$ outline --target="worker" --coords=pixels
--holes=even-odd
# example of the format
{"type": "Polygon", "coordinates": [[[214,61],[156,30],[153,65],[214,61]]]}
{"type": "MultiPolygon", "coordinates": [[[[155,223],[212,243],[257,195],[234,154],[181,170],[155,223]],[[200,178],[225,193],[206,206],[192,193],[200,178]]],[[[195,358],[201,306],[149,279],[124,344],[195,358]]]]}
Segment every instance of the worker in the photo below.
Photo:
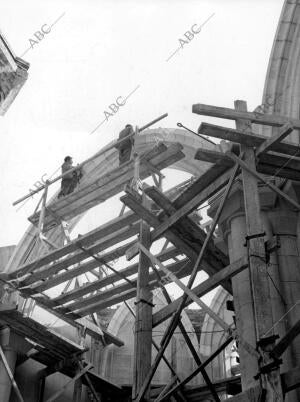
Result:
{"type": "Polygon", "coordinates": [[[119,137],[118,140],[125,139],[123,138],[130,137],[118,144],[116,146],[119,152],[119,164],[120,166],[126,162],[130,160],[133,144],[134,146],[134,135],[133,137],[134,131],[133,126],[129,124],[127,124],[123,130],[119,133],[119,137]]]}
{"type": "MultiPolygon", "coordinates": [[[[81,169],[76,169],[75,171],[68,173],[64,176],[62,177],[61,186],[61,190],[59,194],[58,193],[58,198],[60,198],[69,194],[73,192],[82,177],[82,174],[81,169]]],[[[62,171],[62,175],[70,170],[74,168],[73,163],[72,157],[68,156],[64,157],[64,162],[61,167],[62,171]]]]}

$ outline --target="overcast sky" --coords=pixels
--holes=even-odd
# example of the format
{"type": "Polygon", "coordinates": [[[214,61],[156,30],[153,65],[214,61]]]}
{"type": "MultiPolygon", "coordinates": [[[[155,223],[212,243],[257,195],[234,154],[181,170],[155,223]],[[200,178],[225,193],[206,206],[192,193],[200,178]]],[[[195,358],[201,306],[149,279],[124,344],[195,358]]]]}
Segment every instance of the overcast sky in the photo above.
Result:
{"type": "Polygon", "coordinates": [[[27,227],[27,218],[35,208],[35,202],[31,201],[18,211],[12,206],[12,202],[24,195],[43,174],[52,174],[60,166],[65,155],[71,154],[76,162],[80,162],[117,137],[119,131],[127,123],[142,125],[163,113],[168,112],[170,116],[160,124],[165,127],[175,127],[178,120],[195,130],[202,121],[217,121],[192,114],[191,109],[194,103],[203,103],[232,107],[234,99],[246,99],[250,111],[260,104],[269,57],[283,1],[279,0],[194,0],[148,0],[113,0],[109,1],[99,0],[48,0],[28,1],[2,0],[0,4],[1,30],[17,56],[21,56],[30,63],[28,80],[4,117],[0,118],[2,143],[0,148],[1,190],[0,212],[2,227],[0,234],[0,246],[16,244],[27,227]],[[106,121],[91,135],[96,126],[105,119],[104,111],[109,111],[109,106],[119,97],[125,98],[131,95],[117,113],[106,121]],[[201,31],[189,40],[183,35],[193,27],[195,32],[202,25],[201,31]],[[53,23],[51,30],[42,39],[40,34],[34,34],[42,29],[46,32],[53,23]]]}

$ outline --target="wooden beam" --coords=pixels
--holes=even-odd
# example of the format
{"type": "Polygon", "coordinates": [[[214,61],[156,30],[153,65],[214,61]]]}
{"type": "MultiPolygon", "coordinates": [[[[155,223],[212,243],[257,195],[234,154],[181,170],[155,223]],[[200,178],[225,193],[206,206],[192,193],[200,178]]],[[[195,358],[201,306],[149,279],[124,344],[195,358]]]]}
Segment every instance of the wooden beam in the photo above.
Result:
{"type": "Polygon", "coordinates": [[[0,356],[2,360],[4,366],[6,370],[8,376],[12,384],[12,386],[16,394],[17,398],[20,402],[24,402],[24,400],[21,394],[16,382],[15,381],[9,365],[9,363],[8,363],[5,355],[1,345],[0,346],[0,356]]]}
{"type": "MultiPolygon", "coordinates": [[[[101,402],[100,398],[99,398],[95,389],[91,381],[87,372],[84,375],[84,377],[88,386],[90,389],[96,402],[101,402]]],[[[82,370],[84,369],[84,367],[80,360],[78,362],[79,369],[82,370]]]]}
{"type": "Polygon", "coordinates": [[[147,250],[145,248],[142,244],[139,244],[141,251],[151,260],[152,264],[158,265],[161,270],[165,273],[167,277],[179,287],[183,292],[187,294],[190,299],[197,304],[198,304],[201,309],[205,311],[209,315],[218,323],[220,327],[227,331],[229,330],[230,326],[213,311],[197,296],[196,296],[194,292],[186,286],[167,268],[147,250]]]}
{"type": "MultiPolygon", "coordinates": [[[[271,137],[262,136],[252,132],[247,132],[240,130],[228,128],[221,126],[206,123],[202,123],[199,128],[199,133],[213,137],[230,141],[236,143],[258,148],[263,143],[271,137]]],[[[279,152],[285,154],[291,155],[295,155],[299,149],[298,145],[297,145],[290,142],[284,141],[280,143],[274,143],[272,147],[272,151],[279,152]]]]}
{"type": "MultiPolygon", "coordinates": [[[[140,219],[136,215],[131,212],[127,212],[122,216],[112,220],[103,225],[96,229],[88,233],[81,237],[82,244],[86,247],[98,240],[117,231],[121,228],[135,223],[140,219]]],[[[15,271],[9,274],[10,278],[19,278],[27,273],[37,269],[54,261],[70,253],[79,251],[77,250],[76,240],[59,249],[45,255],[27,264],[22,265],[15,271]]]]}
{"type": "Polygon", "coordinates": [[[284,124],[277,133],[263,142],[256,151],[256,156],[258,156],[264,153],[274,149],[274,146],[278,145],[280,146],[283,139],[293,131],[293,126],[289,123],[284,124]]]}
{"type": "Polygon", "coordinates": [[[272,352],[272,355],[278,358],[282,355],[295,338],[300,334],[300,320],[298,320],[275,346],[272,352]]]}
{"type": "Polygon", "coordinates": [[[260,400],[261,392],[262,394],[262,389],[260,385],[256,385],[258,386],[252,387],[250,388],[241,393],[230,398],[225,400],[225,401],[236,402],[256,402],[260,400]]]}
{"type": "MultiPolygon", "coordinates": [[[[243,257],[224,268],[222,270],[201,283],[191,290],[199,297],[203,296],[221,284],[222,282],[231,278],[248,267],[247,257],[243,257]]],[[[169,305],[161,309],[153,315],[153,328],[160,324],[166,320],[174,314],[182,300],[182,296],[174,301],[169,305]]],[[[184,305],[185,308],[194,301],[188,298],[184,305]]]]}
{"type": "MultiPolygon", "coordinates": [[[[189,235],[195,239],[195,241],[199,243],[199,246],[203,244],[206,235],[204,231],[191,219],[183,215],[178,225],[174,221],[175,228],[181,233],[184,238],[188,238],[189,235]]],[[[158,215],[168,219],[168,217],[173,214],[176,214],[177,210],[172,202],[160,191],[156,187],[151,187],[146,190],[146,194],[152,198],[152,200],[164,211],[158,215]]],[[[229,263],[228,257],[220,250],[215,246],[213,241],[211,241],[207,249],[209,253],[206,258],[213,266],[214,264],[211,260],[211,256],[216,256],[222,263],[224,267],[229,263]]],[[[184,207],[180,209],[183,212],[184,207]]]]}
{"type": "MultiPolygon", "coordinates": [[[[188,298],[187,294],[184,293],[182,300],[162,339],[160,352],[159,350],[153,364],[143,385],[138,396],[137,401],[138,402],[142,401],[145,393],[151,381],[160,362],[164,352],[166,349],[179,322],[181,313],[188,298]]],[[[212,238],[215,229],[224,207],[226,201],[230,192],[235,178],[238,172],[238,165],[236,165],[233,171],[227,186],[221,202],[220,203],[214,219],[210,230],[203,244],[200,252],[195,263],[190,277],[187,286],[190,290],[192,287],[197,274],[199,265],[202,263],[206,249],[208,245],[212,238]]]]}
{"type": "MultiPolygon", "coordinates": [[[[84,316],[93,312],[100,311],[104,306],[113,305],[121,301],[127,300],[135,295],[134,293],[136,288],[137,278],[131,280],[131,283],[124,283],[89,297],[82,300],[78,300],[71,304],[69,304],[65,307],[60,307],[55,310],[67,315],[70,312],[76,312],[76,314],[84,315],[84,316]],[[133,288],[134,292],[128,295],[127,291],[133,288]],[[118,302],[117,300],[113,297],[117,297],[118,302]]],[[[186,276],[191,270],[191,265],[190,261],[186,259],[186,260],[177,262],[173,264],[170,264],[169,269],[175,272],[180,271],[180,277],[186,276]]],[[[152,289],[158,287],[158,283],[153,272],[149,276],[149,281],[148,286],[152,289]]]]}
{"type": "Polygon", "coordinates": [[[212,106],[213,105],[198,104],[194,104],[192,108],[192,112],[196,114],[209,116],[233,120],[248,120],[253,123],[272,126],[277,127],[283,126],[285,123],[289,122],[293,125],[295,129],[300,129],[300,120],[288,116],[273,114],[260,114],[252,112],[245,111],[241,111],[229,108],[212,106]]]}
{"type": "Polygon", "coordinates": [[[264,183],[272,190],[278,195],[298,210],[300,210],[300,205],[286,194],[277,187],[264,178],[263,176],[258,173],[254,169],[249,167],[247,164],[234,154],[228,151],[227,156],[229,157],[234,161],[239,164],[242,168],[253,176],[257,179],[264,183]]]}
{"type": "MultiPolygon", "coordinates": [[[[27,286],[39,280],[45,279],[50,276],[56,274],[61,270],[65,269],[70,266],[84,260],[88,258],[84,252],[80,252],[75,254],[49,266],[38,271],[36,271],[31,275],[19,283],[19,287],[27,286]]],[[[138,233],[139,223],[136,223],[128,228],[126,227],[114,233],[104,237],[99,242],[92,246],[87,249],[90,253],[96,254],[122,241],[126,240],[130,237],[138,233]]]]}
{"type": "MultiPolygon", "coordinates": [[[[99,290],[106,286],[114,284],[114,282],[121,280],[118,274],[113,274],[106,277],[107,278],[102,278],[78,289],[74,289],[67,293],[62,294],[52,299],[55,302],[62,304],[66,303],[72,300],[75,300],[83,296],[96,290],[99,290]]],[[[173,247],[157,255],[157,257],[160,261],[164,261],[174,257],[179,254],[178,250],[173,247]]],[[[125,276],[131,276],[137,273],[138,269],[138,264],[133,264],[119,271],[119,273],[125,276]]],[[[103,256],[100,257],[103,259],[103,256]]]]}
{"type": "Polygon", "coordinates": [[[285,393],[286,393],[300,387],[300,366],[294,368],[289,371],[282,374],[281,373],[282,386],[285,393]]]}
{"type": "MultiPolygon", "coordinates": [[[[142,206],[139,199],[132,192],[128,192],[126,196],[121,197],[121,201],[123,202],[130,208],[139,215],[143,217],[151,226],[155,228],[160,225],[161,221],[153,214],[147,209],[142,206]]],[[[196,249],[191,247],[191,246],[187,241],[182,239],[182,237],[175,228],[171,228],[165,232],[165,237],[170,241],[188,257],[192,260],[196,260],[198,254],[196,253],[199,251],[201,244],[199,247],[199,240],[195,241],[192,246],[197,248],[196,249]]],[[[216,271],[223,268],[224,266],[221,262],[217,260],[215,256],[207,250],[207,255],[211,257],[211,261],[214,261],[214,266],[207,261],[206,255],[201,264],[201,268],[205,270],[209,275],[213,275],[216,271]]],[[[227,289],[230,293],[231,289],[227,287],[227,289]]]]}
{"type": "Polygon", "coordinates": [[[61,396],[64,392],[68,386],[74,383],[80,378],[88,371],[93,367],[92,364],[88,364],[84,369],[79,371],[74,377],[65,384],[62,388],[49,398],[48,398],[46,402],[53,402],[57,400],[57,398],[61,396]]]}
{"type": "Polygon", "coordinates": [[[182,381],[167,393],[165,394],[161,400],[161,402],[169,400],[170,396],[180,388],[192,380],[196,375],[200,373],[202,369],[206,367],[215,357],[219,355],[219,353],[223,350],[232,342],[233,339],[230,335],[223,344],[217,348],[217,350],[211,354],[209,358],[204,361],[201,365],[182,381]]]}
{"type": "MultiPolygon", "coordinates": [[[[138,275],[137,281],[136,306],[135,328],[134,337],[134,360],[133,375],[132,398],[134,400],[140,389],[151,367],[152,347],[152,294],[148,284],[150,277],[149,269],[150,267],[150,262],[145,251],[151,246],[150,227],[143,219],[140,228],[140,241],[143,248],[140,252],[139,258],[138,275]]],[[[147,207],[148,201],[144,192],[142,196],[144,206],[147,207]]],[[[150,395],[150,388],[144,397],[148,399],[150,395]]]]}
{"type": "MultiPolygon", "coordinates": [[[[195,361],[198,366],[202,364],[199,356],[182,322],[182,320],[179,320],[178,326],[195,361]]],[[[205,367],[201,372],[203,378],[207,385],[209,390],[210,390],[212,395],[216,402],[220,402],[220,399],[205,369],[205,367]]],[[[167,290],[163,284],[161,280],[162,279],[159,272],[156,268],[154,264],[152,264],[152,268],[156,275],[160,283],[160,287],[166,300],[169,306],[172,302],[172,300],[167,290]]],[[[157,399],[157,400],[167,391],[172,388],[173,384],[171,380],[164,389],[157,399]]],[[[159,348],[156,349],[159,350],[159,348]]]]}
{"type": "MultiPolygon", "coordinates": [[[[64,272],[58,274],[52,278],[49,278],[44,282],[31,285],[30,289],[32,290],[32,294],[35,294],[43,292],[68,280],[83,274],[101,266],[102,264],[94,260],[86,263],[82,263],[76,267],[64,272]]],[[[107,263],[111,261],[124,255],[127,249],[130,244],[135,244],[135,241],[130,243],[119,247],[100,256],[102,260],[107,263]]]]}
{"type": "MultiPolygon", "coordinates": [[[[280,154],[276,154],[269,152],[271,153],[266,153],[260,154],[259,161],[257,165],[257,171],[264,174],[271,175],[277,175],[277,176],[294,180],[300,181],[300,159],[295,157],[293,158],[280,154]]],[[[210,150],[198,149],[195,155],[195,159],[211,163],[222,163],[229,168],[233,166],[232,162],[228,156],[229,152],[224,153],[220,151],[220,148],[216,148],[216,150],[210,150]]]]}
{"type": "MultiPolygon", "coordinates": [[[[249,275],[250,279],[249,288],[252,296],[252,300],[254,311],[254,322],[255,328],[254,337],[254,341],[260,341],[273,325],[272,308],[270,301],[269,279],[267,269],[264,237],[260,234],[264,231],[261,217],[258,187],[258,180],[260,175],[253,174],[250,172],[256,172],[255,148],[242,145],[241,150],[244,154],[245,161],[242,165],[248,168],[242,170],[244,202],[246,219],[246,225],[247,245],[249,264],[249,275]]],[[[268,400],[273,400],[283,401],[282,388],[280,382],[280,373],[278,368],[264,377],[268,388],[268,400]]],[[[271,360],[268,353],[261,347],[262,361],[250,360],[248,364],[250,370],[254,370],[262,365],[270,362],[271,360]]],[[[238,100],[234,102],[237,110],[243,112],[247,110],[246,102],[238,100]]],[[[247,121],[236,120],[236,124],[238,129],[250,130],[247,125],[247,121]]],[[[248,317],[239,317],[240,321],[248,317]]],[[[234,157],[233,159],[236,163],[241,166],[234,157]]],[[[252,344],[253,349],[257,346],[252,344]]],[[[254,380],[252,384],[257,384],[254,380]]],[[[242,377],[244,373],[242,370],[242,377]]],[[[237,159],[241,160],[238,156],[237,159]]]]}

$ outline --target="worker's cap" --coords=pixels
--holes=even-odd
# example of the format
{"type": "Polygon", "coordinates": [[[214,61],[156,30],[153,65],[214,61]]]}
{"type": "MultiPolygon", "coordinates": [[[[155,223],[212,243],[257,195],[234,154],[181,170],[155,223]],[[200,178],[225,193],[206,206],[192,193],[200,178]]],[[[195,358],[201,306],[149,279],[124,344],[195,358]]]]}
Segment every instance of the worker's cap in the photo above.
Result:
{"type": "Polygon", "coordinates": [[[130,124],[128,124],[124,127],[129,128],[134,127],[130,124]]]}
{"type": "Polygon", "coordinates": [[[67,162],[71,160],[73,158],[71,156],[67,156],[64,158],[64,162],[67,162]]]}

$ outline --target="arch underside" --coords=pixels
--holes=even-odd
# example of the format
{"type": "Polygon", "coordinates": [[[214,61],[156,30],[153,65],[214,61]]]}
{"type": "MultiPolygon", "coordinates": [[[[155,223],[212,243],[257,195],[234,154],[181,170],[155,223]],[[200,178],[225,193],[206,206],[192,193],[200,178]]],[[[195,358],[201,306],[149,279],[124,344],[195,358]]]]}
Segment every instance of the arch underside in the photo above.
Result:
{"type": "MultiPolygon", "coordinates": [[[[194,176],[198,176],[204,173],[211,164],[198,161],[194,159],[195,152],[199,148],[212,149],[213,145],[200,138],[180,129],[160,129],[145,130],[139,137],[137,143],[137,151],[141,153],[151,150],[156,145],[159,140],[163,141],[166,145],[180,143],[183,147],[184,158],[178,162],[173,164],[170,168],[180,170],[194,176]]],[[[48,252],[48,248],[41,242],[35,243],[35,237],[37,233],[37,226],[30,225],[17,246],[13,255],[6,268],[6,272],[12,272],[25,263],[37,259],[48,252]]],[[[92,182],[97,178],[106,174],[111,170],[118,166],[118,150],[112,149],[88,163],[84,166],[84,175],[81,181],[79,188],[84,186],[92,182]]],[[[58,246],[63,246],[64,235],[60,227],[56,227],[48,232],[47,236],[49,240],[58,246]]],[[[69,228],[71,232],[74,229],[80,220],[84,217],[85,213],[76,217],[69,222],[69,228]]],[[[57,193],[50,201],[57,197],[57,193]]],[[[120,212],[116,210],[116,216],[120,212]]]]}

